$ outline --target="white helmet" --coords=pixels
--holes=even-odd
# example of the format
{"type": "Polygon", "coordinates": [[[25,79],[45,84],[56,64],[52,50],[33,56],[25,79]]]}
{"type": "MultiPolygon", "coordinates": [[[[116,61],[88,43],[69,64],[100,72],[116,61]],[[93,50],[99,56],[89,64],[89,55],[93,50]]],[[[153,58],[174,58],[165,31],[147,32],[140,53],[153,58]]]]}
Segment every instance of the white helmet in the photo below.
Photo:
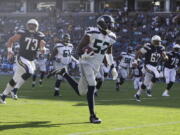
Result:
{"type": "Polygon", "coordinates": [[[155,35],[151,38],[151,42],[153,45],[160,45],[161,40],[162,41],[160,36],[156,35],[155,35]],[[157,44],[157,43],[158,43],[159,44],[157,44]]]}
{"type": "Polygon", "coordinates": [[[175,44],[173,47],[173,49],[177,49],[175,48],[180,49],[180,45],[179,44],[175,44]]]}
{"type": "Polygon", "coordinates": [[[39,28],[39,24],[37,20],[35,19],[32,19],[28,20],[27,24],[27,29],[31,32],[37,32],[39,28]],[[36,26],[35,30],[33,30],[29,28],[28,27],[29,27],[28,24],[32,24],[36,26]]]}

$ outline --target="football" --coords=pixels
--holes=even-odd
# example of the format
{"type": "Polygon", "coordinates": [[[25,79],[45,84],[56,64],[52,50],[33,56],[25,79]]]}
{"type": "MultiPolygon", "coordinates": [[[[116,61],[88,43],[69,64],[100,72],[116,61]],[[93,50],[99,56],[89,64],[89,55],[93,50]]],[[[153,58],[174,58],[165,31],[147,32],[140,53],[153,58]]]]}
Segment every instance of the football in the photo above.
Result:
{"type": "Polygon", "coordinates": [[[86,45],[83,49],[82,47],[82,51],[83,53],[87,52],[88,54],[94,51],[93,50],[91,47],[87,46],[86,45]]]}

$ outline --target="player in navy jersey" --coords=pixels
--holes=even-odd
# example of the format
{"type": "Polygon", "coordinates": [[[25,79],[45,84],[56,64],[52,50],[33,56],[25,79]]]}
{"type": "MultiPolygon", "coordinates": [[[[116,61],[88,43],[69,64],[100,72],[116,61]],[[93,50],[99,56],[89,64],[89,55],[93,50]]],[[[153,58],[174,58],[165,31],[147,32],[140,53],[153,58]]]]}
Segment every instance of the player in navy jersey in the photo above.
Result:
{"type": "Polygon", "coordinates": [[[0,98],[0,102],[4,104],[7,102],[5,100],[7,95],[12,91],[13,95],[14,98],[17,99],[17,94],[16,96],[17,91],[32,74],[34,74],[35,68],[34,60],[36,56],[36,53],[39,49],[43,55],[44,51],[45,53],[45,44],[44,37],[45,35],[41,32],[38,31],[39,25],[38,21],[34,19],[30,19],[27,23],[27,29],[23,29],[18,31],[15,35],[10,38],[9,39],[7,43],[8,56],[8,60],[9,59],[13,58],[14,53],[12,49],[15,42],[19,42],[20,46],[19,52],[17,57],[16,60],[17,67],[13,77],[9,82],[7,85],[0,98]]]}
{"type": "Polygon", "coordinates": [[[150,89],[152,88],[153,83],[155,83],[160,76],[160,74],[157,68],[158,64],[158,63],[162,57],[165,60],[169,59],[168,58],[168,56],[166,55],[164,46],[161,45],[161,38],[157,35],[156,35],[152,37],[151,42],[152,43],[146,43],[137,53],[135,59],[135,63],[137,63],[137,59],[141,57],[143,57],[145,58],[143,71],[144,75],[144,79],[141,86],[135,95],[136,100],[139,101],[140,101],[141,92],[147,88],[148,88],[147,93],[148,96],[152,96],[151,93],[150,89]]]}
{"type": "Polygon", "coordinates": [[[176,69],[179,67],[180,63],[180,52],[179,54],[180,49],[180,45],[177,44],[173,46],[173,51],[167,53],[169,59],[165,62],[164,66],[165,66],[164,70],[164,74],[166,82],[167,88],[166,86],[166,90],[163,92],[162,96],[170,96],[169,93],[169,92],[173,85],[176,79],[176,69]]]}

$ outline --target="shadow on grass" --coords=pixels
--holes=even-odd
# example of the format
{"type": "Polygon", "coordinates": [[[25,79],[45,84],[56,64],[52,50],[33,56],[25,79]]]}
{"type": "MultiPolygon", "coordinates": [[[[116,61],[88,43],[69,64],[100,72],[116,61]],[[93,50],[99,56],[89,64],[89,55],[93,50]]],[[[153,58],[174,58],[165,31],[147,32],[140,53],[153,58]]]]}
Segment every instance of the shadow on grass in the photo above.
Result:
{"type": "Polygon", "coordinates": [[[73,123],[63,123],[55,124],[51,124],[50,125],[51,121],[32,121],[28,122],[0,122],[0,124],[10,124],[8,125],[0,125],[0,131],[13,129],[26,128],[45,128],[49,127],[47,128],[54,127],[58,127],[64,125],[74,125],[85,124],[89,124],[89,122],[85,122],[73,123]]]}

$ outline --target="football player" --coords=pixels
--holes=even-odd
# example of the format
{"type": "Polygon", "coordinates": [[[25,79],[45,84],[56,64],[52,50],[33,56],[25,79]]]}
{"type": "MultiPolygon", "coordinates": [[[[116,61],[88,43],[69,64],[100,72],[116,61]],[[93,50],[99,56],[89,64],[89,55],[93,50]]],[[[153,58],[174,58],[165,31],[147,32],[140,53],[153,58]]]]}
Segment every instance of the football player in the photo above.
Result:
{"type": "MultiPolygon", "coordinates": [[[[38,21],[34,19],[30,19],[27,23],[27,29],[23,30],[20,30],[13,36],[8,40],[7,44],[8,56],[7,54],[8,59],[11,59],[13,57],[14,53],[12,49],[13,46],[15,42],[19,41],[20,47],[19,53],[17,58],[16,59],[16,63],[17,65],[16,70],[12,79],[10,80],[5,89],[0,97],[0,102],[4,104],[6,103],[5,98],[6,100],[7,95],[12,91],[15,96],[17,91],[31,75],[34,74],[35,69],[35,65],[34,60],[36,56],[36,53],[38,49],[40,50],[43,55],[45,51],[45,44],[46,44],[44,40],[45,35],[42,32],[38,31],[39,25],[38,21]]],[[[16,98],[18,97],[13,96],[16,98]]]]}
{"type": "Polygon", "coordinates": [[[133,81],[134,87],[135,88],[133,89],[138,90],[142,82],[141,83],[142,79],[142,66],[140,64],[140,60],[136,61],[139,63],[136,64],[132,63],[132,67],[131,76],[133,77],[134,83],[133,81]]]}
{"type": "Polygon", "coordinates": [[[133,61],[135,56],[134,55],[133,53],[132,55],[132,49],[130,46],[127,51],[128,52],[122,52],[119,58],[117,59],[120,60],[119,64],[117,66],[119,75],[117,80],[116,83],[116,90],[119,91],[120,86],[123,84],[125,79],[127,79],[128,76],[130,71],[131,65],[131,64],[133,61]]]}
{"type": "MultiPolygon", "coordinates": [[[[65,68],[67,72],[68,66],[71,63],[72,59],[78,62],[72,55],[73,46],[70,42],[71,38],[70,40],[70,35],[68,34],[64,34],[62,38],[62,42],[56,43],[56,44],[53,50],[51,58],[52,59],[54,60],[54,67],[55,71],[57,69],[61,69],[65,68]]],[[[55,83],[55,87],[54,90],[55,88],[54,96],[61,96],[60,93],[60,87],[63,77],[61,75],[57,75],[57,79],[55,83]]]]}
{"type": "MultiPolygon", "coordinates": [[[[61,74],[69,83],[78,95],[87,95],[87,98],[90,115],[90,122],[93,123],[101,123],[101,119],[98,118],[95,113],[94,108],[94,103],[95,105],[94,98],[94,93],[96,86],[96,75],[99,71],[101,63],[102,64],[105,54],[108,54],[107,57],[108,64],[111,65],[113,64],[112,47],[112,46],[116,41],[116,36],[112,31],[112,30],[114,26],[114,20],[111,16],[107,15],[102,15],[104,16],[100,16],[97,20],[97,27],[92,27],[88,28],[77,49],[77,53],[79,54],[80,58],[79,57],[80,64],[79,64],[81,75],[80,79],[78,83],[73,79],[69,75],[65,70],[65,69],[53,71],[52,74],[55,73],[61,74]],[[83,49],[85,48],[90,48],[88,49],[83,49]]],[[[117,78],[117,73],[115,69],[114,67],[111,74],[117,78]]]]}
{"type": "Polygon", "coordinates": [[[32,87],[35,87],[36,84],[37,72],[38,74],[37,69],[40,73],[40,75],[39,84],[42,85],[42,82],[44,78],[44,76],[47,70],[46,69],[47,58],[46,58],[45,54],[42,54],[38,52],[37,54],[37,58],[35,62],[36,68],[36,73],[33,74],[32,80],[33,82],[32,83],[32,87]]]}
{"type": "Polygon", "coordinates": [[[163,92],[162,96],[170,96],[169,93],[169,92],[173,85],[176,79],[176,67],[177,69],[180,64],[180,55],[179,53],[180,49],[180,45],[178,44],[177,44],[173,46],[173,51],[172,51],[168,53],[167,54],[169,58],[167,62],[166,60],[164,67],[165,66],[164,70],[164,74],[166,82],[167,88],[166,86],[166,90],[163,92]]]}
{"type": "Polygon", "coordinates": [[[146,43],[137,53],[135,59],[135,63],[137,63],[137,59],[143,56],[145,59],[144,68],[143,74],[144,72],[144,78],[143,82],[141,86],[135,95],[135,97],[137,101],[141,101],[140,98],[142,91],[146,89],[147,87],[147,95],[152,97],[150,89],[152,88],[153,83],[155,83],[160,76],[159,72],[157,68],[158,63],[161,58],[161,57],[165,60],[169,59],[168,58],[168,56],[166,55],[164,46],[161,45],[161,40],[160,36],[156,35],[154,35],[151,40],[151,43],[146,43]]]}

